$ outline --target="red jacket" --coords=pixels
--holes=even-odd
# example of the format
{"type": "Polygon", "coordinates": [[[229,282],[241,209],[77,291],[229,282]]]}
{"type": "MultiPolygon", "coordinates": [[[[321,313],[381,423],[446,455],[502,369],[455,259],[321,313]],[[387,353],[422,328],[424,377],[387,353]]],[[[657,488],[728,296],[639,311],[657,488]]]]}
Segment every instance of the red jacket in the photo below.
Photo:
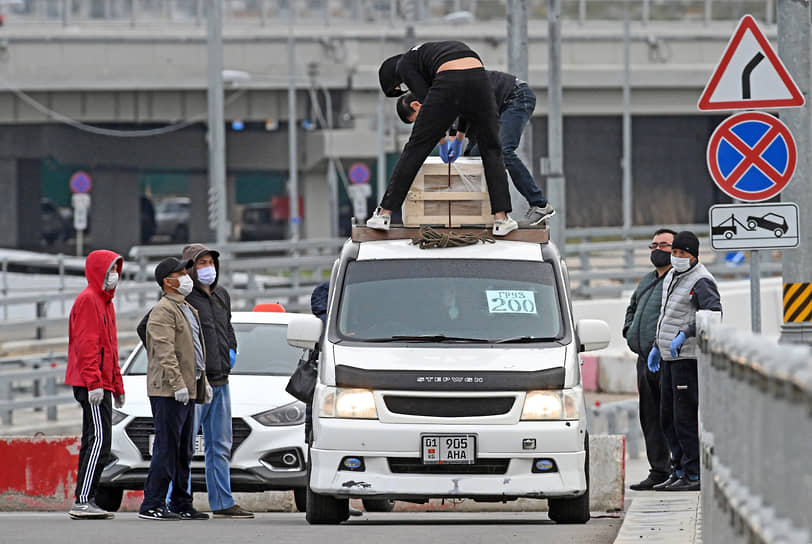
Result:
{"type": "Polygon", "coordinates": [[[70,313],[68,360],[65,383],[69,385],[85,387],[89,390],[100,388],[112,391],[116,396],[124,393],[118,358],[117,332],[114,306],[112,300],[116,289],[106,291],[101,288],[108,271],[114,270],[121,274],[123,261],[121,256],[111,251],[99,250],[90,253],[86,259],[85,274],[89,285],[77,296],[70,313]]]}

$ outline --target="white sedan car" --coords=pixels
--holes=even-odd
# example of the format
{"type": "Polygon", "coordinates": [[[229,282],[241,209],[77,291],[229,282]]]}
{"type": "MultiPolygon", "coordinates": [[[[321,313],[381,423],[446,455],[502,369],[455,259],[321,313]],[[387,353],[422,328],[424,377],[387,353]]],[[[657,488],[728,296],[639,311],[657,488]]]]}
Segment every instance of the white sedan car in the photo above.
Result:
{"type": "MultiPolygon", "coordinates": [[[[286,342],[287,324],[295,314],[278,312],[234,312],[232,321],[238,344],[237,361],[229,379],[232,403],[233,442],[231,464],[231,483],[233,492],[276,490],[293,490],[299,511],[305,510],[307,450],[304,433],[305,405],[285,392],[285,387],[302,354],[302,349],[290,347],[286,342]]],[[[146,385],[147,356],[143,346],[139,345],[128,358],[122,369],[127,404],[120,410],[113,409],[112,455],[104,469],[96,495],[96,504],[112,512],[120,507],[124,489],[142,489],[149,467],[154,429],[146,385]]],[[[197,434],[191,474],[193,492],[206,490],[202,434],[197,434]]]]}

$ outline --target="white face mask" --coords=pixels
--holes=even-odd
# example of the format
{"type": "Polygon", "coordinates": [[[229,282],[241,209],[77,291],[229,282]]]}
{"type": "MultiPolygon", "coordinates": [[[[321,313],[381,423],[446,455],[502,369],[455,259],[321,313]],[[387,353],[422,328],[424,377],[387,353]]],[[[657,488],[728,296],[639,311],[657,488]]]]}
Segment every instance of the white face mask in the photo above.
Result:
{"type": "Polygon", "coordinates": [[[114,289],[117,285],[119,281],[119,273],[115,272],[108,273],[102,286],[103,290],[110,290],[114,289]]]}
{"type": "Polygon", "coordinates": [[[179,293],[184,297],[188,296],[191,292],[193,288],[194,284],[192,279],[189,275],[185,275],[178,278],[180,285],[176,288],[179,293]]]}
{"type": "Polygon", "coordinates": [[[680,257],[676,257],[672,255],[670,258],[671,259],[671,263],[674,269],[678,272],[683,272],[687,271],[690,267],[690,258],[680,257]]]}

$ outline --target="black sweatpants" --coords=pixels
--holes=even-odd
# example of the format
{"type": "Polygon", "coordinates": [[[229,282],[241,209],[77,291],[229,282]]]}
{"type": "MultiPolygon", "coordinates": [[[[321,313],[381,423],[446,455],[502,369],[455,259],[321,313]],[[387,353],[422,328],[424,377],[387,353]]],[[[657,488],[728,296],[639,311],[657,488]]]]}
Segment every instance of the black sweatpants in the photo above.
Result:
{"type": "Polygon", "coordinates": [[[172,397],[162,397],[150,396],[155,432],[152,456],[148,473],[144,486],[144,499],[140,508],[141,513],[157,507],[164,506],[170,481],[172,482],[172,494],[169,500],[174,511],[185,511],[192,506],[192,496],[187,490],[190,472],[190,466],[194,449],[193,440],[195,403],[193,398],[185,405],[177,401],[172,397]]]}
{"type": "Polygon", "coordinates": [[[639,398],[639,417],[646,447],[646,451],[651,473],[658,476],[664,476],[668,474],[670,469],[669,456],[669,451],[660,421],[660,373],[651,372],[647,365],[647,358],[639,355],[636,367],[639,398]]]}
{"type": "Polygon", "coordinates": [[[680,359],[671,361],[661,361],[661,422],[671,455],[671,466],[674,471],[681,471],[689,477],[699,477],[699,458],[698,415],[698,380],[696,359],[680,359]]]}
{"type": "Polygon", "coordinates": [[[499,131],[499,119],[490,82],[483,67],[464,70],[450,70],[437,73],[417,116],[410,136],[395,167],[385,194],[380,204],[382,208],[394,211],[399,210],[417,173],[432,150],[458,115],[466,118],[472,126],[477,126],[477,138],[490,198],[492,213],[512,211],[499,131]]]}
{"type": "Polygon", "coordinates": [[[101,405],[92,405],[88,400],[88,389],[84,387],[73,386],[74,398],[80,403],[83,412],[82,433],[78,462],[77,484],[75,491],[76,502],[84,503],[95,497],[95,493],[102,471],[107,462],[111,447],[112,417],[112,392],[104,390],[104,397],[101,405]]]}

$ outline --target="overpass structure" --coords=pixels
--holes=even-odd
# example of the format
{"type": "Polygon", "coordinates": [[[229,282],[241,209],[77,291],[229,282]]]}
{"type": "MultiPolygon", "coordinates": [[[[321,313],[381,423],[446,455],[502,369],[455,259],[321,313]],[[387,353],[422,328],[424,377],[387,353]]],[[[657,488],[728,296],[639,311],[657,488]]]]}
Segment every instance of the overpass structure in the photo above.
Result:
{"type": "MultiPolygon", "coordinates": [[[[209,239],[206,122],[206,24],[201,0],[19,0],[0,4],[7,18],[0,30],[0,191],[0,245],[10,247],[39,246],[39,202],[42,195],[65,202],[69,175],[80,168],[92,176],[91,247],[109,247],[123,252],[139,241],[140,195],[185,194],[191,198],[190,238],[209,239]]],[[[493,0],[465,1],[243,0],[223,2],[226,13],[223,38],[226,75],[227,165],[230,220],[237,222],[243,205],[284,194],[289,169],[286,125],[293,119],[297,126],[299,184],[304,207],[303,237],[331,236],[331,184],[342,185],[350,164],[360,162],[369,166],[374,178],[382,134],[387,163],[395,158],[409,130],[395,116],[393,100],[380,109],[376,70],[381,60],[421,41],[461,38],[480,54],[488,69],[507,69],[505,1],[493,0]],[[297,110],[293,116],[287,107],[289,40],[294,43],[297,110]],[[329,158],[341,161],[336,177],[328,171],[329,158]]],[[[635,224],[705,222],[709,205],[720,200],[704,167],[705,144],[720,117],[697,112],[696,101],[744,9],[759,17],[771,40],[775,38],[772,0],[640,0],[631,3],[631,98],[634,186],[637,194],[656,195],[668,210],[646,198],[634,203],[635,224]]],[[[616,225],[621,223],[621,124],[623,73],[623,0],[565,0],[562,54],[565,170],[568,183],[568,226],[616,225]]],[[[530,83],[538,98],[531,132],[534,175],[544,185],[538,163],[546,153],[547,0],[529,0],[528,45],[530,83]]]]}

